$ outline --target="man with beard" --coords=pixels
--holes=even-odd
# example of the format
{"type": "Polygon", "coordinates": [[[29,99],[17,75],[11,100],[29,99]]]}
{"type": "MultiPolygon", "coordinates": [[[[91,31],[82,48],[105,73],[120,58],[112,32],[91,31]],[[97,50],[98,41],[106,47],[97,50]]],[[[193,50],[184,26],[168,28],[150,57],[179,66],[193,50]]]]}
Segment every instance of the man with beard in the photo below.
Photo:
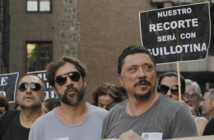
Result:
{"type": "Polygon", "coordinates": [[[118,78],[121,84],[126,90],[129,98],[126,100],[116,105],[105,118],[104,120],[102,132],[102,138],[118,138],[121,140],[141,140],[152,135],[153,134],[148,132],[159,132],[163,139],[192,136],[197,136],[197,132],[195,124],[193,118],[188,110],[184,104],[180,103],[160,94],[156,92],[156,64],[154,59],[151,55],[149,51],[143,47],[139,46],[130,46],[124,50],[118,59],[118,78]]]}
{"type": "Polygon", "coordinates": [[[60,140],[100,140],[103,121],[104,117],[108,112],[105,110],[92,105],[86,102],[84,98],[86,85],[86,66],[79,60],[75,58],[71,57],[63,57],[56,61],[50,63],[47,67],[47,78],[50,84],[53,88],[60,100],[61,106],[57,107],[42,117],[37,120],[33,125],[30,132],[29,140],[51,140],[55,139],[60,140]]]}
{"type": "Polygon", "coordinates": [[[44,114],[45,114],[42,110],[42,103],[44,99],[46,94],[44,89],[45,89],[43,80],[38,77],[39,76],[33,75],[24,75],[20,80],[18,84],[17,95],[17,101],[20,106],[21,110],[20,111],[16,110],[10,110],[5,113],[0,120],[0,140],[28,140],[28,137],[30,129],[34,121],[39,117],[44,114]]]}

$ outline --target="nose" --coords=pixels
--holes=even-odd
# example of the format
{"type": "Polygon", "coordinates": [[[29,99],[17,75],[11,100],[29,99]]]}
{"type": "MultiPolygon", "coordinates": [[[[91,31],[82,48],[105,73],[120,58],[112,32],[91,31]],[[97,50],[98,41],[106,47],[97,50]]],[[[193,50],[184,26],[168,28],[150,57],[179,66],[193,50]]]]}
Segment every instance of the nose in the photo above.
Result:
{"type": "Polygon", "coordinates": [[[27,95],[28,94],[31,94],[32,92],[30,86],[31,85],[29,85],[26,90],[27,95]]]}
{"type": "Polygon", "coordinates": [[[172,97],[172,94],[170,90],[168,90],[166,96],[171,97],[172,97]]]}
{"type": "Polygon", "coordinates": [[[66,76],[66,85],[73,85],[73,81],[68,77],[70,76],[66,76]]]}
{"type": "Polygon", "coordinates": [[[138,74],[138,78],[142,78],[145,77],[145,72],[144,74],[143,68],[139,68],[138,74]]]}

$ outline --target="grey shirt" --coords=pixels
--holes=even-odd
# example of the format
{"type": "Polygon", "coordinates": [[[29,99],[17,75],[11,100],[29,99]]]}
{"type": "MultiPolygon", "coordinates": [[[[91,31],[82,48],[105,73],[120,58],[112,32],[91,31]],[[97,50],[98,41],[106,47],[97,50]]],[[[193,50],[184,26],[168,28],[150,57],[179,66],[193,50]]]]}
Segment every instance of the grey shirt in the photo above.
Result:
{"type": "Polygon", "coordinates": [[[38,118],[32,126],[30,132],[29,136],[29,140],[100,140],[103,121],[104,118],[108,112],[108,111],[105,110],[94,106],[90,104],[87,104],[88,108],[88,111],[86,116],[83,121],[79,124],[75,125],[69,125],[61,121],[57,116],[55,112],[55,109],[45,115],[38,118]]]}
{"type": "Polygon", "coordinates": [[[195,123],[193,118],[190,112],[184,104],[174,100],[161,94],[160,95],[156,102],[145,112],[138,116],[130,116],[126,111],[126,105],[128,101],[128,99],[117,105],[111,110],[104,120],[102,132],[102,138],[117,138],[122,134],[127,131],[131,129],[137,133],[141,136],[142,132],[162,132],[163,134],[163,139],[183,137],[192,136],[198,136],[197,131],[195,123]]]}

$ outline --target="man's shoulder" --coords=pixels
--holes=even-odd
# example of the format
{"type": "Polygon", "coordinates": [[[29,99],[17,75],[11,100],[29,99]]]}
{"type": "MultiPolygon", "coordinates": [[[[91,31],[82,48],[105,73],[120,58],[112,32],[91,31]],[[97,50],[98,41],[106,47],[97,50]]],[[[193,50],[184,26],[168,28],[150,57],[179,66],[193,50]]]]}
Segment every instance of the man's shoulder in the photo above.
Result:
{"type": "Polygon", "coordinates": [[[15,115],[20,113],[20,110],[16,110],[12,109],[14,110],[9,110],[3,115],[12,115],[10,114],[15,115]]]}
{"type": "Polygon", "coordinates": [[[87,104],[90,114],[97,114],[95,115],[100,114],[105,116],[108,112],[108,111],[99,107],[93,105],[89,103],[87,103],[87,104]]]}
{"type": "Polygon", "coordinates": [[[174,100],[169,97],[163,95],[161,98],[160,102],[161,103],[157,104],[157,108],[158,110],[162,109],[161,110],[162,115],[167,116],[171,118],[174,118],[179,116],[182,117],[187,117],[192,118],[192,116],[186,105],[184,103],[174,100]]]}
{"type": "Polygon", "coordinates": [[[115,105],[110,111],[116,111],[123,110],[125,108],[126,104],[128,101],[128,99],[125,100],[115,105]]]}
{"type": "Polygon", "coordinates": [[[171,118],[176,117],[177,114],[189,112],[189,111],[184,103],[182,103],[178,101],[172,99],[172,98],[162,95],[161,94],[159,98],[156,102],[151,108],[156,110],[156,112],[161,113],[163,116],[171,118]]]}
{"type": "Polygon", "coordinates": [[[119,118],[125,115],[126,115],[126,111],[125,108],[126,104],[128,101],[128,99],[125,100],[115,105],[109,112],[106,116],[106,120],[108,118],[119,118]]]}
{"type": "Polygon", "coordinates": [[[52,119],[54,117],[55,109],[53,109],[53,110],[39,117],[35,120],[35,123],[39,123],[43,124],[44,122],[44,124],[50,122],[48,121],[52,121],[51,117],[52,119]]]}
{"type": "Polygon", "coordinates": [[[0,120],[4,121],[5,119],[9,119],[10,120],[16,116],[16,115],[20,113],[20,111],[18,110],[9,110],[2,116],[1,116],[0,120]]]}
{"type": "Polygon", "coordinates": [[[161,94],[160,97],[160,103],[162,104],[167,108],[176,108],[185,107],[185,104],[184,104],[169,97],[165,96],[161,94]]]}
{"type": "Polygon", "coordinates": [[[8,128],[11,124],[11,122],[18,120],[20,119],[17,118],[20,112],[21,111],[15,110],[11,110],[7,111],[2,117],[1,115],[0,122],[0,140],[3,135],[8,129],[8,128]]]}

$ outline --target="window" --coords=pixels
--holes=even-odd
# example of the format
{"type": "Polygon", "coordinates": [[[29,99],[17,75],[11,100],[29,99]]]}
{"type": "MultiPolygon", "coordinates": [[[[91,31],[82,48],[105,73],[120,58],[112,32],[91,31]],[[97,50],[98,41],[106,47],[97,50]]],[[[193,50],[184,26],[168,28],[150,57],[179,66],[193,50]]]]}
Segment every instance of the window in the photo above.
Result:
{"type": "Polygon", "coordinates": [[[27,49],[27,72],[34,71],[46,70],[45,69],[46,65],[52,60],[52,42],[28,42],[26,43],[27,49]]]}
{"type": "Polygon", "coordinates": [[[27,0],[27,12],[50,12],[51,10],[51,0],[27,0]]]}

